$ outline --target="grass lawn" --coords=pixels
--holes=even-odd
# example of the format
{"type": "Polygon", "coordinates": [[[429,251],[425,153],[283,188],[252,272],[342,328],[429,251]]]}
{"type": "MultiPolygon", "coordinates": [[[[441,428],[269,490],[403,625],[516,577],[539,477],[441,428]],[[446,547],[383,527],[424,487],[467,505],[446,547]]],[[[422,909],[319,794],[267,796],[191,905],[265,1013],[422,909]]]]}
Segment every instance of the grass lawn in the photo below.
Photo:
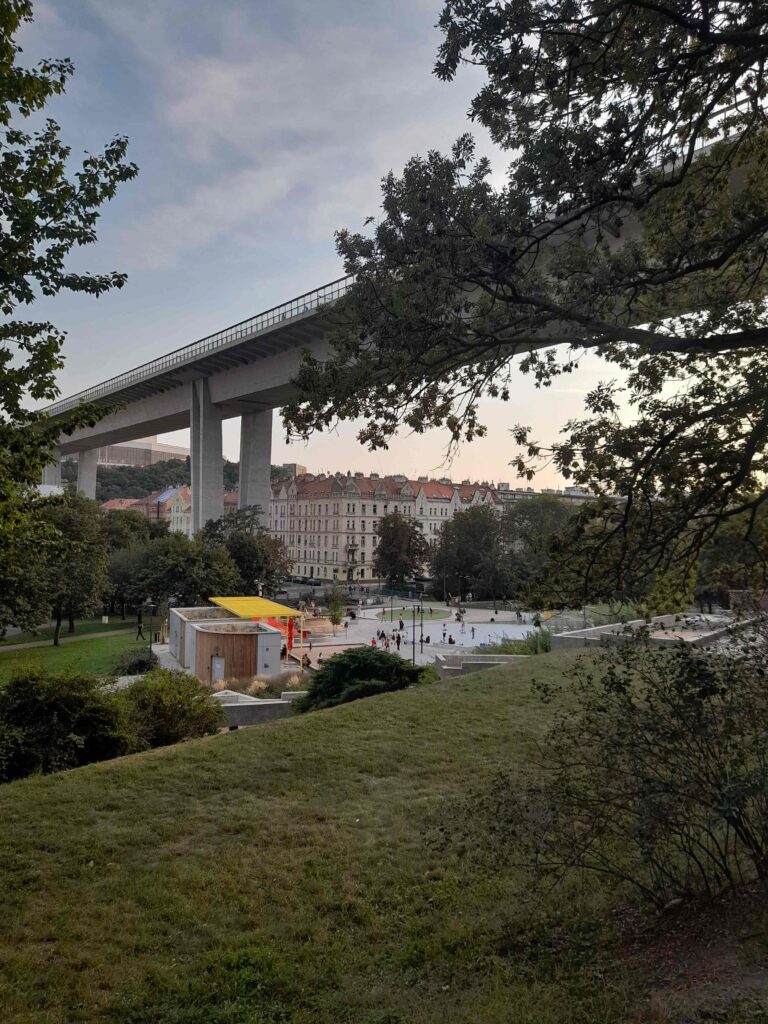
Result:
{"type": "MultiPolygon", "coordinates": [[[[74,636],[95,634],[123,629],[136,631],[136,619],[123,620],[118,617],[110,617],[109,623],[105,624],[100,619],[75,620],[76,630],[74,636]]],[[[52,640],[54,632],[53,628],[47,628],[34,632],[24,632],[8,636],[0,640],[0,648],[4,646],[42,641],[52,640]]],[[[62,626],[61,637],[64,638],[73,636],[67,632],[69,622],[64,622],[62,626]]]]}
{"type": "Polygon", "coordinates": [[[147,642],[133,640],[136,632],[126,631],[125,633],[107,637],[88,637],[79,642],[68,643],[56,647],[52,646],[36,647],[14,651],[0,651],[0,683],[7,681],[20,666],[34,664],[52,671],[60,671],[72,668],[88,673],[99,674],[107,674],[125,650],[147,646],[147,642]]]}
{"type": "MultiPolygon", "coordinates": [[[[510,872],[490,870],[452,852],[440,852],[427,838],[459,798],[497,766],[529,758],[549,712],[530,694],[529,675],[558,681],[572,664],[575,655],[559,653],[461,679],[360,701],[339,708],[0,788],[0,1002],[3,1024],[554,1024],[614,1024],[674,1018],[647,1016],[650,996],[646,972],[616,952],[598,884],[571,888],[542,901],[525,899],[510,872]]],[[[719,1022],[766,1019],[724,1015],[719,1022]]]]}

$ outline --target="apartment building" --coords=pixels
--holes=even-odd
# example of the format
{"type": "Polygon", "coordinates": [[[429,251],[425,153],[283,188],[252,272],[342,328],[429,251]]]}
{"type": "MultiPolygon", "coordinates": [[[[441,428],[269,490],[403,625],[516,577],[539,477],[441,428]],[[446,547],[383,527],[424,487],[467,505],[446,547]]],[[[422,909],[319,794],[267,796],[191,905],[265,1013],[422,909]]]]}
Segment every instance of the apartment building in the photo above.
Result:
{"type": "Polygon", "coordinates": [[[435,539],[443,524],[457,512],[482,503],[500,507],[498,496],[490,486],[469,483],[455,484],[447,478],[431,480],[424,476],[414,481],[399,475],[381,477],[377,474],[356,473],[344,475],[307,474],[279,482],[274,486],[269,519],[270,530],[286,544],[292,559],[294,575],[325,580],[363,581],[375,578],[373,567],[377,525],[380,517],[396,512],[418,522],[427,540],[435,539]]]}

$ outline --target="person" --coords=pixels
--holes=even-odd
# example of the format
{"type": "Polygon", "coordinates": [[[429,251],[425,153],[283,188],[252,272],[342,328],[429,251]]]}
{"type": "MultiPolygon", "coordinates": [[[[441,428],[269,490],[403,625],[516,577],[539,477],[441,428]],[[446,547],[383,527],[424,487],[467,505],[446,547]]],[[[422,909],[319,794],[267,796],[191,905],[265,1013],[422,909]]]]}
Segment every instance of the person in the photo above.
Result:
{"type": "Polygon", "coordinates": [[[374,635],[371,640],[371,646],[376,647],[377,647],[377,639],[374,635]]]}
{"type": "Polygon", "coordinates": [[[450,645],[454,645],[455,643],[455,641],[451,634],[450,636],[449,634],[448,643],[450,645]]]}
{"type": "Polygon", "coordinates": [[[474,641],[475,635],[475,627],[471,627],[471,637],[474,641]]]}
{"type": "Polygon", "coordinates": [[[323,660],[323,652],[321,651],[318,656],[318,666],[323,660]]]}
{"type": "Polygon", "coordinates": [[[431,642],[430,635],[426,635],[428,636],[425,638],[425,642],[428,646],[431,642]]]}
{"type": "Polygon", "coordinates": [[[518,609],[516,612],[516,618],[518,623],[522,623],[523,620],[522,617],[521,611],[518,609]]]}
{"type": "Polygon", "coordinates": [[[400,650],[401,642],[401,637],[399,633],[398,632],[396,639],[396,646],[398,651],[400,650]]]}
{"type": "Polygon", "coordinates": [[[429,606],[428,612],[430,617],[433,613],[433,610],[431,606],[429,606]]]}
{"type": "Polygon", "coordinates": [[[446,635],[447,631],[445,626],[443,626],[442,631],[442,637],[443,643],[446,639],[446,635]]]}
{"type": "Polygon", "coordinates": [[[143,626],[140,620],[137,624],[136,640],[142,639],[143,641],[145,638],[143,632],[143,626]]]}
{"type": "Polygon", "coordinates": [[[302,659],[302,668],[307,669],[311,668],[311,661],[309,655],[305,653],[302,659]]]}
{"type": "Polygon", "coordinates": [[[285,660],[287,657],[287,645],[283,643],[281,650],[280,656],[281,660],[285,660]]]}
{"type": "Polygon", "coordinates": [[[535,628],[540,628],[541,626],[541,620],[539,615],[538,612],[534,615],[533,621],[533,624],[535,628]]]}
{"type": "Polygon", "coordinates": [[[404,622],[401,617],[399,620],[399,630],[402,632],[404,628],[404,622]]]}

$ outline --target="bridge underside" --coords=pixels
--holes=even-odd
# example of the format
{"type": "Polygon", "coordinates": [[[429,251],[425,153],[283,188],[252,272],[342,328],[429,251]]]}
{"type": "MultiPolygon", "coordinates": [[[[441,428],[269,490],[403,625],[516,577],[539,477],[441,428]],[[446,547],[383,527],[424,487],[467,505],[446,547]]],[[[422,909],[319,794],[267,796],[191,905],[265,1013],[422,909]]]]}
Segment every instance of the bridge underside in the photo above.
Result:
{"type": "MultiPolygon", "coordinates": [[[[61,437],[58,457],[78,454],[78,487],[86,496],[95,497],[95,458],[99,447],[190,427],[193,531],[202,527],[207,520],[223,515],[223,464],[221,446],[221,421],[241,416],[241,477],[239,490],[241,507],[258,504],[267,514],[271,495],[270,479],[272,410],[288,403],[296,394],[292,381],[298,370],[304,350],[322,360],[329,350],[325,331],[316,309],[292,317],[288,323],[273,325],[267,330],[233,339],[230,343],[198,358],[149,375],[94,401],[96,405],[113,408],[96,425],[61,437]]],[[[45,472],[45,482],[54,483],[61,479],[59,461],[45,472]]],[[[61,417],[66,410],[52,414],[61,417]]]]}

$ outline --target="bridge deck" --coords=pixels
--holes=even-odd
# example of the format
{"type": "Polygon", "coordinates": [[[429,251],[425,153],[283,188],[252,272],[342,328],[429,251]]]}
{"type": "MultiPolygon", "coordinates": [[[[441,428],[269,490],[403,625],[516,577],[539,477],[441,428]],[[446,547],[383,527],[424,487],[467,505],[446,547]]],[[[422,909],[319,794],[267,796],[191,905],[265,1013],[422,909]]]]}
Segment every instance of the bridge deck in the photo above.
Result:
{"type": "Polygon", "coordinates": [[[346,276],[304,294],[92,387],[48,405],[44,410],[50,416],[62,415],[83,402],[102,404],[133,401],[166,391],[199,376],[205,376],[248,363],[312,339],[315,333],[309,323],[301,323],[314,317],[320,308],[337,300],[349,290],[355,278],[346,276]],[[291,330],[289,341],[283,329],[289,326],[291,330]]]}

